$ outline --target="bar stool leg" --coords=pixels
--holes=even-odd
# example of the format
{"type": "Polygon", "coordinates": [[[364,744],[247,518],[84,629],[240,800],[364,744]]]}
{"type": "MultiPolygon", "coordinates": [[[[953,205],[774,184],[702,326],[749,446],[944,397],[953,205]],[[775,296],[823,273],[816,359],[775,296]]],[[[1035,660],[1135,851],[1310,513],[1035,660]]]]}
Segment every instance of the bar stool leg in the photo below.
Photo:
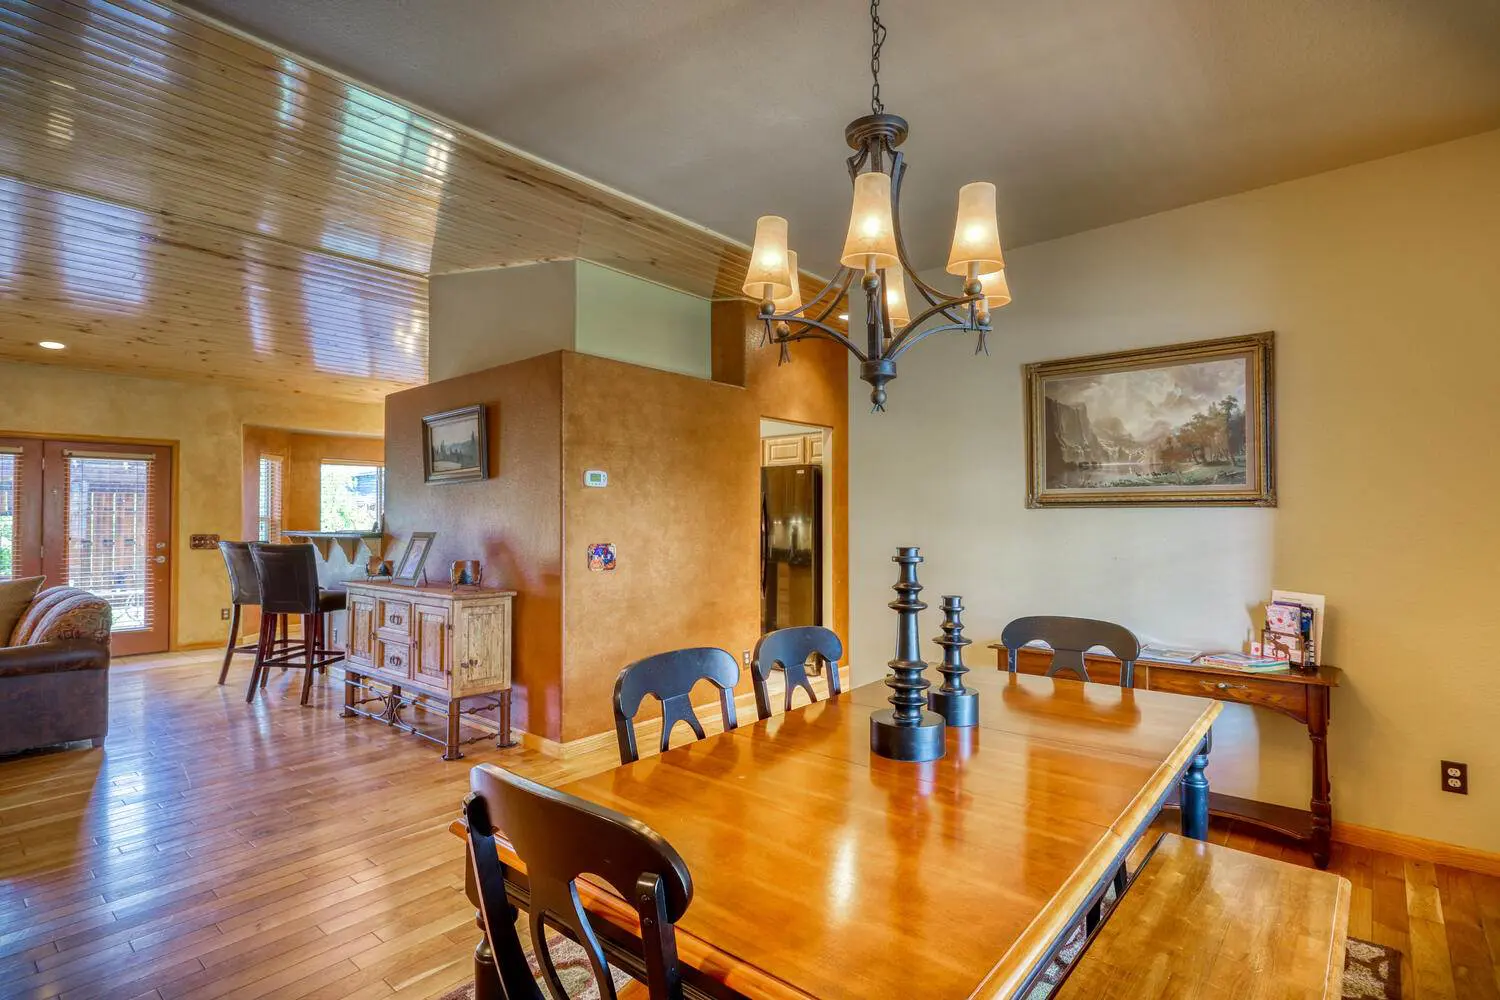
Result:
{"type": "Polygon", "coordinates": [[[302,616],[302,627],[303,649],[305,664],[304,678],[300,702],[305,708],[309,703],[313,675],[316,669],[316,622],[317,614],[302,616]]]}
{"type": "Polygon", "coordinates": [[[266,670],[264,664],[268,646],[273,639],[275,625],[274,620],[271,616],[263,614],[261,621],[254,663],[245,699],[247,703],[253,701],[257,687],[263,683],[266,670]]]}
{"type": "MultiPolygon", "coordinates": [[[[265,642],[265,655],[269,657],[276,653],[285,651],[278,643],[276,639],[277,623],[279,619],[284,632],[286,625],[286,616],[276,615],[270,615],[271,625],[268,636],[265,642]]],[[[260,675],[260,687],[265,690],[269,675],[269,666],[264,666],[260,675]]],[[[281,664],[281,668],[284,673],[286,669],[285,660],[281,664]]]]}
{"type": "Polygon", "coordinates": [[[234,653],[239,634],[241,607],[238,603],[234,603],[232,607],[231,620],[227,645],[220,674],[217,683],[221,686],[225,684],[232,657],[234,653]]]}

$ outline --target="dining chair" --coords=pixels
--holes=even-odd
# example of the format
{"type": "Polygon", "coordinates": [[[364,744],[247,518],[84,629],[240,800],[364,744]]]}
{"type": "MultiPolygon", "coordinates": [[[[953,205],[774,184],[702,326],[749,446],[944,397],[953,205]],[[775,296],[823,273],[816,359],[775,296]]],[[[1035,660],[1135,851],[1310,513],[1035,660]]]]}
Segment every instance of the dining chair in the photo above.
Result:
{"type": "Polygon", "coordinates": [[[470,861],[479,900],[480,916],[505,995],[513,1000],[540,997],[517,931],[519,913],[504,888],[507,867],[497,856],[496,833],[504,837],[523,866],[529,894],[527,915],[532,949],[552,1000],[568,1000],[545,934],[547,924],[570,935],[587,954],[601,1000],[616,1000],[614,981],[591,920],[579,897],[579,880],[585,873],[602,881],[637,911],[648,994],[654,1000],[680,1000],[682,991],[674,928],[693,898],[693,882],[684,860],[662,836],[636,819],[521,777],[489,763],[470,770],[471,793],[464,802],[470,861]]]}
{"type": "Polygon", "coordinates": [[[809,680],[806,667],[810,658],[816,656],[824,665],[830,696],[842,693],[838,662],[843,656],[842,643],[834,632],[821,626],[797,626],[773,631],[762,636],[755,648],[752,661],[752,678],[758,717],[766,720],[772,714],[768,689],[768,678],[777,665],[782,668],[785,683],[783,711],[791,711],[794,690],[800,686],[814,703],[819,700],[809,680]]]}
{"type": "MultiPolygon", "coordinates": [[[[1123,688],[1132,688],[1134,665],[1140,651],[1139,639],[1128,629],[1115,623],[1100,620],[1061,616],[1030,616],[1013,620],[1002,631],[1001,642],[1007,651],[1009,673],[1017,673],[1019,650],[1029,642],[1039,639],[1046,642],[1054,652],[1045,676],[1051,677],[1065,671],[1072,672],[1085,682],[1090,682],[1084,653],[1095,647],[1104,647],[1121,661],[1119,685],[1123,688]]],[[[1102,898],[1092,905],[1085,916],[1085,933],[1091,936],[1102,921],[1104,902],[1102,898]]],[[[1122,897],[1129,885],[1128,867],[1123,861],[1114,874],[1113,883],[1116,901],[1122,897]]]]}
{"type": "Polygon", "coordinates": [[[1007,651],[1009,672],[1016,673],[1019,649],[1034,640],[1043,640],[1052,648],[1053,656],[1046,675],[1050,677],[1065,671],[1074,673],[1083,681],[1091,681],[1083,654],[1096,646],[1105,648],[1121,661],[1120,687],[1132,687],[1135,662],[1140,652],[1140,640],[1128,629],[1115,623],[1099,620],[1060,616],[1029,616],[1013,620],[1002,631],[1001,642],[1007,651]]]}
{"type": "Polygon", "coordinates": [[[734,657],[722,648],[698,647],[661,653],[636,661],[623,669],[617,679],[612,700],[618,746],[622,765],[639,760],[634,721],[647,694],[656,697],[661,702],[662,720],[660,751],[668,750],[671,732],[678,722],[685,722],[699,740],[706,735],[691,703],[691,691],[699,680],[707,680],[717,688],[725,731],[737,727],[733,691],[740,678],[740,668],[734,657]]]}
{"type": "Polygon", "coordinates": [[[275,544],[252,542],[249,546],[258,579],[262,619],[255,664],[247,691],[246,702],[252,701],[257,687],[264,686],[267,668],[274,665],[289,665],[300,657],[305,670],[300,702],[304,707],[308,704],[314,671],[344,659],[342,652],[323,648],[326,615],[345,608],[348,596],[345,591],[320,589],[318,583],[316,554],[313,544],[275,544]],[[293,616],[302,617],[301,643],[278,651],[275,638],[275,616],[293,616]]]}

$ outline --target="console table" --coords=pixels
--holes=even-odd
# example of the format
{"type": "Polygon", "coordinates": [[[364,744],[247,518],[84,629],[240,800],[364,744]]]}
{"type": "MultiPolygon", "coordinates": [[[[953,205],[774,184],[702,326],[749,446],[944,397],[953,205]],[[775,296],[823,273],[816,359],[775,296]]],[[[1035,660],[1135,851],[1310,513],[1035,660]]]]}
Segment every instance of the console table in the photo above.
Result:
{"type": "Polygon", "coordinates": [[[443,760],[460,760],[460,719],[491,707],[499,710],[499,747],[514,746],[510,729],[512,625],[512,603],[515,592],[474,587],[400,586],[389,583],[356,581],[348,583],[344,716],[362,715],[444,745],[443,760]],[[446,739],[429,735],[401,717],[402,710],[415,703],[446,718],[446,739]],[[481,704],[465,709],[461,703],[466,699],[485,699],[481,704]],[[360,707],[370,701],[382,702],[378,712],[360,707]]]}
{"type": "MultiPolygon", "coordinates": [[[[1311,799],[1308,811],[1211,792],[1209,813],[1242,821],[1308,845],[1318,868],[1326,868],[1330,857],[1332,809],[1327,753],[1327,735],[1330,718],[1330,689],[1339,685],[1339,668],[1321,665],[1314,674],[1294,671],[1254,674],[1208,666],[1136,660],[1133,687],[1198,696],[1271,710],[1293,718],[1307,727],[1311,746],[1311,799]]],[[[1120,661],[1107,655],[1085,654],[1089,675],[1095,682],[1119,684],[1120,661]]],[[[1050,665],[1052,652],[1044,647],[1025,646],[1018,651],[1018,671],[1029,674],[1044,674],[1050,665]]],[[[1008,669],[1007,649],[1002,643],[992,643],[1000,670],[1008,669]]]]}

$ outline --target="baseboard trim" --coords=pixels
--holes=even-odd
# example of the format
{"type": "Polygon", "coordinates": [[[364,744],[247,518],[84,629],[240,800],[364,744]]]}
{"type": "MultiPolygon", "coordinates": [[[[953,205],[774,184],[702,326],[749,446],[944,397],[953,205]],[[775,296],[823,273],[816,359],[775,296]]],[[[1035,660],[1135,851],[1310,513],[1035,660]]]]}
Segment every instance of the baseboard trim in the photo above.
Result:
{"type": "Polygon", "coordinates": [[[1340,843],[1375,850],[1491,876],[1500,876],[1500,854],[1354,824],[1335,822],[1332,828],[1332,839],[1340,843]]]}
{"type": "MultiPolygon", "coordinates": [[[[552,758],[566,760],[616,747],[616,735],[612,729],[563,743],[514,727],[514,736],[524,746],[552,758]]],[[[643,756],[656,753],[662,721],[658,717],[643,719],[636,724],[637,741],[643,756]]],[[[735,697],[736,715],[740,722],[755,721],[756,713],[754,695],[752,690],[735,697]]],[[[704,709],[702,715],[705,731],[710,734],[721,731],[716,701],[694,707],[704,709]]],[[[768,680],[768,691],[774,712],[779,713],[783,700],[784,684],[782,675],[778,672],[768,680]]],[[[828,697],[827,678],[818,674],[809,678],[820,699],[828,697]]],[[[849,682],[849,668],[844,666],[840,675],[845,691],[849,682]]]]}

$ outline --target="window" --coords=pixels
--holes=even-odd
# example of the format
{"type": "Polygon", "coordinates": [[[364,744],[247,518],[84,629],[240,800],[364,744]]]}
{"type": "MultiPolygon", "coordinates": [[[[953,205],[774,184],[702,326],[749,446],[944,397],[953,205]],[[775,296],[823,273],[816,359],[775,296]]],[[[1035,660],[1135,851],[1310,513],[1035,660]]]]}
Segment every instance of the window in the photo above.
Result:
{"type": "Polygon", "coordinates": [[[283,503],[284,481],[282,456],[262,455],[259,461],[257,525],[257,537],[259,541],[273,543],[280,542],[283,528],[283,503]]]}
{"type": "Polygon", "coordinates": [[[21,466],[19,449],[0,447],[0,581],[14,576],[17,562],[18,521],[21,485],[20,478],[21,466]]]}
{"type": "Polygon", "coordinates": [[[323,461],[320,468],[320,531],[370,531],[378,529],[382,521],[384,500],[384,471],[381,465],[323,461]]]}

